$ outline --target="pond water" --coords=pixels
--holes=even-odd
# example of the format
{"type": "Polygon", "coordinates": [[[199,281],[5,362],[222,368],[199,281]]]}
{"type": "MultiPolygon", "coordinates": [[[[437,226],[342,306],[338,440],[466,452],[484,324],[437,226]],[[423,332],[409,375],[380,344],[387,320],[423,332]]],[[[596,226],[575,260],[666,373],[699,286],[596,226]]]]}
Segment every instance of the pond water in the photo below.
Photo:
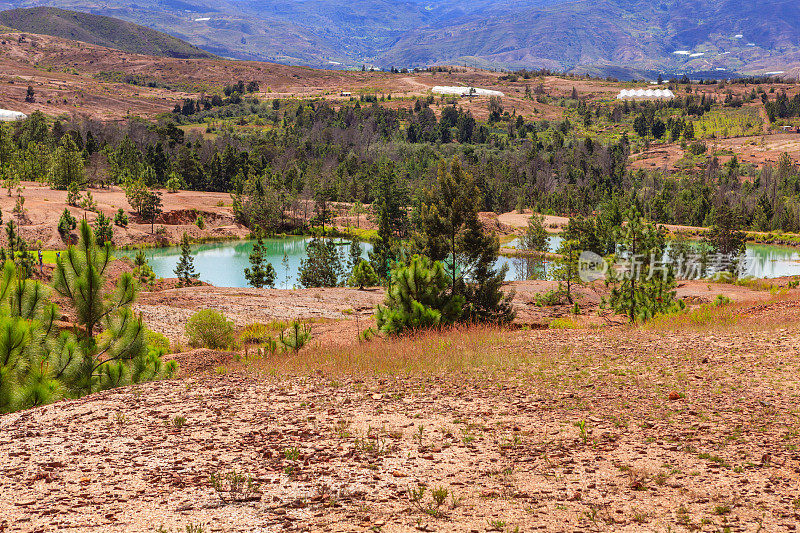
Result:
{"type": "MultiPolygon", "coordinates": [[[[800,249],[794,247],[775,245],[748,243],[746,247],[745,260],[745,275],[757,278],[772,278],[788,276],[800,276],[800,249]]],[[[509,264],[509,274],[508,279],[526,279],[514,274],[523,272],[531,268],[525,261],[519,258],[509,258],[501,257],[498,263],[509,264]]],[[[562,241],[561,237],[554,235],[549,236],[550,251],[555,251],[562,241]]],[[[520,246],[519,239],[515,239],[503,245],[508,248],[520,246]]]]}
{"type": "MultiPolygon", "coordinates": [[[[249,255],[252,251],[254,241],[235,241],[192,245],[195,269],[201,280],[220,287],[248,287],[243,271],[249,264],[249,255]]],[[[756,244],[748,244],[746,255],[748,275],[767,278],[800,275],[800,250],[791,247],[756,244]]],[[[297,276],[301,259],[306,257],[306,247],[310,237],[284,237],[264,240],[266,248],[266,260],[271,262],[276,271],[276,288],[291,288],[297,285],[297,276]]],[[[549,269],[551,262],[540,263],[518,258],[500,256],[497,266],[508,265],[507,281],[542,277],[542,268],[549,269]]],[[[149,263],[158,277],[175,277],[174,270],[180,255],[180,247],[145,249],[149,263]]],[[[556,235],[549,235],[550,249],[556,250],[562,239],[556,235]]],[[[340,253],[346,256],[349,249],[349,241],[338,239],[340,253]]],[[[135,250],[118,250],[117,255],[133,257],[135,250]]],[[[516,239],[504,244],[505,248],[518,247],[520,242],[516,239]]],[[[365,241],[362,245],[364,259],[372,247],[365,241]]]]}
{"type": "MultiPolygon", "coordinates": [[[[248,287],[247,281],[244,276],[244,269],[250,267],[249,258],[255,241],[229,241],[227,242],[200,244],[191,246],[195,268],[200,280],[221,287],[248,287]]],[[[263,239],[266,248],[265,259],[272,264],[276,272],[275,288],[291,288],[297,285],[298,271],[301,259],[306,258],[306,245],[311,239],[307,237],[290,236],[292,237],[263,239]]],[[[157,277],[176,277],[174,271],[181,253],[180,246],[144,249],[148,262],[155,273],[157,277]]],[[[347,256],[349,249],[349,241],[337,239],[340,254],[347,256]]],[[[116,255],[134,257],[136,250],[117,250],[116,255]]],[[[363,257],[367,259],[367,254],[373,247],[368,243],[362,241],[363,257]]]]}

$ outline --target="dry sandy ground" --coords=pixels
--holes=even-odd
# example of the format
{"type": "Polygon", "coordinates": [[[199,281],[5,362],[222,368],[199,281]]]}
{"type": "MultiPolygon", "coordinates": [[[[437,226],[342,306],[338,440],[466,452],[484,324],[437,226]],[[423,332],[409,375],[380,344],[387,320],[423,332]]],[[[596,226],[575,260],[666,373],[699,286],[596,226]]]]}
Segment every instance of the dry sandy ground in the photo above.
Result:
{"type": "Polygon", "coordinates": [[[305,358],[309,371],[294,373],[287,356],[232,367],[226,375],[210,374],[119,389],[0,417],[0,531],[183,531],[191,524],[207,531],[716,531],[795,531],[799,522],[800,426],[797,415],[800,300],[793,298],[719,311],[711,325],[662,324],[656,327],[534,331],[475,330],[442,335],[421,346],[419,339],[387,346],[386,358],[402,357],[401,346],[428,360],[433,370],[394,374],[329,370],[313,352],[305,358]],[[209,476],[234,471],[251,477],[259,488],[236,503],[213,488],[209,476]],[[462,362],[446,374],[435,370],[438,358],[462,362]],[[409,488],[428,487],[419,505],[409,500],[409,488]],[[430,494],[440,486],[449,492],[438,510],[430,494]]]}
{"type": "MultiPolygon", "coordinates": [[[[150,328],[167,336],[173,343],[186,346],[185,323],[197,310],[214,309],[220,311],[239,328],[254,323],[289,322],[296,319],[306,322],[311,326],[314,345],[325,346],[349,344],[357,340],[359,333],[375,325],[374,315],[377,304],[382,303],[385,294],[382,288],[370,288],[363,291],[351,288],[323,288],[291,290],[197,286],[142,292],[134,307],[136,311],[141,313],[150,328]]],[[[515,326],[539,329],[548,327],[554,319],[570,316],[574,307],[565,300],[561,305],[542,307],[537,304],[537,296],[557,288],[559,283],[553,281],[532,280],[510,282],[505,285],[506,293],[513,293],[512,305],[516,313],[515,326]]],[[[678,284],[677,297],[684,299],[691,307],[711,302],[720,294],[736,302],[763,302],[771,297],[768,290],[754,290],[742,286],[694,281],[684,281],[678,284]]],[[[620,323],[623,319],[598,312],[602,297],[609,293],[601,282],[590,285],[573,287],[573,296],[582,313],[576,321],[586,327],[620,323]]]]}
{"type": "MultiPolygon", "coordinates": [[[[226,193],[183,191],[175,193],[162,192],[163,212],[156,220],[155,227],[164,226],[166,233],[163,239],[154,235],[149,221],[139,221],[133,213],[122,189],[116,186],[88,190],[97,204],[98,210],[112,218],[119,208],[123,208],[129,216],[129,224],[126,228],[115,226],[113,243],[117,246],[136,245],[141,243],[178,242],[185,231],[193,238],[241,238],[250,234],[248,229],[234,221],[230,195],[226,193]],[[201,230],[194,222],[199,214],[203,214],[205,229],[201,230]]],[[[64,209],[68,208],[78,220],[85,218],[92,224],[97,217],[98,213],[66,205],[67,192],[54,190],[34,182],[23,182],[26,214],[20,222],[21,233],[31,246],[37,241],[41,241],[45,249],[64,249],[66,244],[57,231],[58,221],[64,209]]],[[[0,194],[0,204],[5,220],[11,218],[16,199],[16,191],[10,197],[5,189],[0,194]]],[[[4,243],[4,234],[0,238],[4,243]]]]}
{"type": "MultiPolygon", "coordinates": [[[[705,140],[708,145],[717,149],[727,149],[734,152],[741,163],[749,164],[758,167],[768,164],[775,167],[779,161],[782,154],[786,153],[795,161],[800,160],[800,134],[794,133],[768,133],[764,135],[711,140],[705,140]]],[[[631,156],[631,167],[635,169],[644,169],[648,170],[661,169],[665,171],[675,170],[675,164],[684,157],[684,152],[678,145],[672,144],[656,145],[650,149],[631,156]]],[[[722,165],[729,160],[731,156],[721,156],[719,160],[722,165]]]]}
{"type": "Polygon", "coordinates": [[[684,157],[684,152],[678,145],[670,144],[659,145],[631,156],[631,169],[640,169],[651,170],[660,169],[666,172],[674,169],[676,163],[684,157]]]}
{"type": "Polygon", "coordinates": [[[778,134],[752,137],[743,137],[717,140],[716,143],[718,147],[732,150],[742,163],[748,163],[758,166],[768,163],[775,166],[783,153],[788,153],[794,162],[800,160],[800,134],[792,133],[782,133],[778,134]]]}
{"type": "MultiPolygon", "coordinates": [[[[532,214],[532,210],[526,209],[521,212],[512,211],[495,216],[500,225],[492,228],[497,234],[506,236],[522,234],[532,214]]],[[[681,233],[698,237],[710,229],[705,227],[668,224],[656,224],[673,233],[681,233]]],[[[549,215],[545,215],[544,225],[546,230],[551,233],[559,233],[565,230],[569,221],[569,217],[549,215]]],[[[775,235],[768,232],[758,232],[748,231],[748,238],[757,239],[761,236],[770,238],[769,243],[777,243],[775,235]]],[[[516,251],[507,247],[506,249],[501,249],[502,253],[511,254],[516,251]]],[[[792,237],[796,234],[788,233],[786,237],[792,237]]],[[[787,245],[792,240],[787,238],[787,245]]]]}
{"type": "Polygon", "coordinates": [[[313,322],[314,336],[319,342],[348,343],[357,339],[358,331],[375,324],[372,318],[376,305],[384,300],[383,289],[362,290],[342,288],[283,290],[279,289],[232,288],[206,286],[170,289],[156,292],[143,292],[135,305],[135,309],[142,313],[149,327],[180,343],[186,343],[184,328],[189,317],[199,309],[214,309],[220,311],[238,327],[257,322],[288,321],[298,319],[313,322]]]}
{"type": "MultiPolygon", "coordinates": [[[[513,228],[522,229],[527,227],[530,218],[532,214],[532,210],[526,209],[521,212],[513,211],[498,215],[499,222],[513,228]]],[[[546,215],[544,217],[544,225],[546,230],[551,233],[559,233],[565,229],[569,220],[569,217],[546,215]]]]}

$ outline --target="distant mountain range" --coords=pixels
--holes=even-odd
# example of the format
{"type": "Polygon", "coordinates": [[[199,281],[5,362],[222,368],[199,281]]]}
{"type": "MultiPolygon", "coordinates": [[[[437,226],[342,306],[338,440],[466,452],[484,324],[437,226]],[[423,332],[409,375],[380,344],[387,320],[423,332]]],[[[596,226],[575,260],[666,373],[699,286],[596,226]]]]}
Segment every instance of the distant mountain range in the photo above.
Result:
{"type": "Polygon", "coordinates": [[[49,35],[67,39],[81,41],[134,53],[158,56],[181,58],[214,58],[214,55],[173,36],[132,23],[110,17],[46,7],[8,10],[0,12],[0,24],[25,32],[49,35]]]}
{"type": "Polygon", "coordinates": [[[562,71],[622,77],[704,73],[723,77],[732,73],[757,74],[784,71],[800,66],[800,3],[796,0],[587,0],[475,0],[471,2],[448,0],[61,0],[0,0],[0,9],[46,5],[116,17],[165,32],[221,56],[323,67],[359,68],[363,65],[382,67],[408,67],[449,64],[507,68],[545,68],[562,71]]]}

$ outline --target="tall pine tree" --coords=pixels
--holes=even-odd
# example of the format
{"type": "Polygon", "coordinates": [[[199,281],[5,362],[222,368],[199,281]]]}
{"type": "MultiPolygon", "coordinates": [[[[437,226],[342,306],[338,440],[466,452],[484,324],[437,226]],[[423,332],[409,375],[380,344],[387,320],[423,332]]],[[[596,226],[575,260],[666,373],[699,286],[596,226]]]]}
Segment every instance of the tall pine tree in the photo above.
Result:
{"type": "Polygon", "coordinates": [[[257,236],[257,240],[253,247],[253,249],[249,256],[250,267],[244,269],[244,275],[250,285],[257,288],[261,288],[266,286],[272,288],[274,285],[276,274],[273,265],[265,259],[265,247],[260,227],[256,226],[253,233],[257,236]]]}
{"type": "Polygon", "coordinates": [[[190,244],[188,236],[186,232],[184,232],[181,241],[181,255],[174,271],[179,281],[180,286],[188,286],[192,285],[197,277],[194,267],[193,258],[191,252],[190,244]]]}
{"type": "Polygon", "coordinates": [[[642,220],[642,214],[635,205],[626,214],[627,223],[618,229],[617,245],[618,253],[612,256],[612,264],[605,282],[611,286],[608,302],[616,312],[625,314],[631,322],[648,320],[654,316],[672,311],[683,306],[683,302],[675,300],[676,291],[675,272],[672,265],[665,256],[667,244],[664,229],[642,220]],[[627,267],[618,272],[613,265],[616,261],[627,267]]]}
{"type": "Polygon", "coordinates": [[[415,236],[415,245],[418,251],[436,261],[444,261],[450,279],[451,295],[465,297],[464,316],[467,320],[507,322],[514,316],[510,303],[511,295],[503,294],[502,287],[508,267],[504,266],[498,270],[494,267],[499,253],[499,241],[496,236],[486,233],[479,219],[478,212],[481,196],[473,177],[463,169],[459,160],[454,157],[450,164],[440,163],[436,189],[425,191],[414,215],[420,229],[415,236]]]}
{"type": "Polygon", "coordinates": [[[376,177],[375,192],[375,200],[372,205],[373,217],[378,223],[378,235],[369,254],[369,258],[375,272],[383,280],[388,280],[392,267],[400,256],[400,243],[408,234],[408,225],[407,206],[409,202],[408,191],[400,185],[394,164],[383,162],[380,167],[376,177]]]}

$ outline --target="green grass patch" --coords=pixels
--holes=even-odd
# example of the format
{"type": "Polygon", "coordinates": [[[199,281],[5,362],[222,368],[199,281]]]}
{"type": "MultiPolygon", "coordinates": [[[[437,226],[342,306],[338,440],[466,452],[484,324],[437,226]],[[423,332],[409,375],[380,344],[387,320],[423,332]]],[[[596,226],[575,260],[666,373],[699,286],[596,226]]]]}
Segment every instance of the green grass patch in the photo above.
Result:
{"type": "Polygon", "coordinates": [[[756,135],[762,132],[762,121],[757,107],[742,107],[740,108],[716,108],[706,113],[694,123],[696,137],[702,139],[736,137],[756,135]]]}

